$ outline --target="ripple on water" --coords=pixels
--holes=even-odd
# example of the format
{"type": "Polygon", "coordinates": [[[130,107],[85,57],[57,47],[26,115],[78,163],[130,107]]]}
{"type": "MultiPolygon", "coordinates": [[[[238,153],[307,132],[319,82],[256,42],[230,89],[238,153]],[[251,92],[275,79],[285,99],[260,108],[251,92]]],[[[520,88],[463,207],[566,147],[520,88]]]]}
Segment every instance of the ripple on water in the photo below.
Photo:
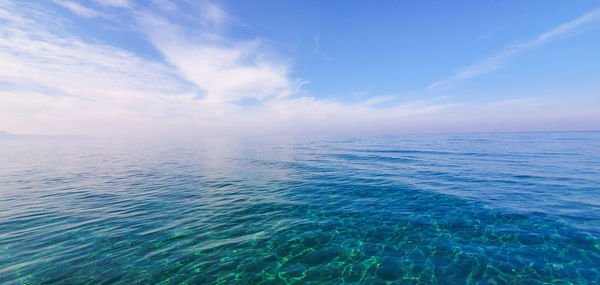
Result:
{"type": "Polygon", "coordinates": [[[0,180],[0,283],[210,283],[275,284],[311,282],[317,284],[363,283],[450,284],[470,282],[487,284],[600,283],[600,192],[600,133],[550,133],[540,134],[438,135],[356,139],[205,140],[187,143],[135,143],[99,141],[26,141],[0,141],[0,166],[0,180]]]}

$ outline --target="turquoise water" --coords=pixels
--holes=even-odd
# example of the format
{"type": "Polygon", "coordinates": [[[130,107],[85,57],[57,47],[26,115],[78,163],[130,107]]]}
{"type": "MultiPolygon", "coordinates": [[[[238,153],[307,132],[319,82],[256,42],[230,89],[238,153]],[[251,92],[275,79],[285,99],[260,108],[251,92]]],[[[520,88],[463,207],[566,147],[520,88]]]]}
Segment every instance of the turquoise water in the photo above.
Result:
{"type": "Polygon", "coordinates": [[[549,282],[583,284],[600,282],[600,132],[534,133],[435,135],[336,139],[277,138],[265,139],[203,139],[173,142],[131,142],[103,140],[0,140],[0,284],[106,284],[110,283],[271,284],[311,283],[316,284],[540,284],[549,282]]]}

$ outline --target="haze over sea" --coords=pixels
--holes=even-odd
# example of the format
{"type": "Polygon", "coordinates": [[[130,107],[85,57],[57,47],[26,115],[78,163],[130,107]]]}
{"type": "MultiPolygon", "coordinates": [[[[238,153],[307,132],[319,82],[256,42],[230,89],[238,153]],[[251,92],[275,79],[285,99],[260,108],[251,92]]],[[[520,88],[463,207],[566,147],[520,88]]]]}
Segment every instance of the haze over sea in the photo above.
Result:
{"type": "Polygon", "coordinates": [[[143,142],[94,139],[54,140],[0,140],[0,284],[125,284],[186,283],[278,284],[289,283],[338,284],[346,283],[367,284],[485,284],[600,283],[600,132],[553,132],[549,133],[517,133],[410,135],[391,137],[331,138],[210,138],[193,140],[143,142]]]}

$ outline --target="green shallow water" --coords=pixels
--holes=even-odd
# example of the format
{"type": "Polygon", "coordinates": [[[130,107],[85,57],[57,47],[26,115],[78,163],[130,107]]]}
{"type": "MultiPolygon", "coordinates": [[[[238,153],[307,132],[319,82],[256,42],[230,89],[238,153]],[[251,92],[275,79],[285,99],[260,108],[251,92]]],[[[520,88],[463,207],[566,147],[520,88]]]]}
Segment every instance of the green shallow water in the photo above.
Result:
{"type": "Polygon", "coordinates": [[[122,142],[102,140],[61,141],[0,141],[0,284],[133,284],[138,283],[187,284],[344,284],[592,284],[600,281],[600,133],[533,133],[529,134],[433,135],[352,139],[210,139],[181,142],[122,142]]]}

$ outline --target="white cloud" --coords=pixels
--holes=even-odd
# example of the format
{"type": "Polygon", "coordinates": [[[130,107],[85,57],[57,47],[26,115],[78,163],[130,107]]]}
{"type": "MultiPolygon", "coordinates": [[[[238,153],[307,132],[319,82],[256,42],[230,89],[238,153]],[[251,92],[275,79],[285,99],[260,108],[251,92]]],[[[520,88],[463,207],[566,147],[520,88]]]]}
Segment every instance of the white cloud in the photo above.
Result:
{"type": "MultiPolygon", "coordinates": [[[[264,99],[270,97],[280,97],[289,95],[299,80],[289,78],[289,65],[273,60],[272,56],[261,50],[262,41],[256,40],[241,42],[232,42],[213,36],[212,31],[206,31],[198,37],[193,37],[181,28],[154,14],[146,13],[139,13],[138,18],[142,30],[153,44],[160,50],[170,64],[176,67],[186,79],[196,84],[206,94],[202,101],[207,104],[213,105],[235,101],[245,98],[264,99]]],[[[218,9],[211,3],[210,10],[218,9]]]]}
{"type": "MultiPolygon", "coordinates": [[[[145,60],[129,52],[106,45],[86,43],[75,37],[69,36],[56,36],[45,27],[56,27],[53,23],[39,23],[32,19],[18,16],[17,9],[24,8],[8,6],[0,9],[0,18],[4,23],[0,28],[0,82],[10,83],[8,88],[3,88],[0,98],[0,122],[16,126],[36,132],[95,132],[96,128],[73,128],[74,125],[95,121],[99,125],[103,120],[115,122],[118,116],[126,126],[131,119],[153,117],[169,116],[168,112],[178,106],[173,106],[173,102],[186,102],[192,100],[193,94],[185,94],[190,91],[189,85],[174,76],[175,71],[162,63],[145,60]],[[163,109],[165,101],[172,105],[163,109]],[[10,19],[3,15],[11,15],[10,19]]],[[[107,131],[117,125],[107,122],[107,131]]]]}
{"type": "Polygon", "coordinates": [[[429,85],[426,89],[445,88],[452,87],[455,83],[481,75],[497,70],[507,60],[519,54],[548,43],[561,37],[567,36],[574,32],[579,28],[587,24],[600,20],[600,8],[596,8],[580,17],[566,23],[564,23],[548,31],[541,34],[529,41],[507,46],[497,54],[488,58],[480,63],[466,67],[457,73],[450,77],[442,80],[436,81],[429,85]]]}
{"type": "MultiPolygon", "coordinates": [[[[96,42],[89,42],[72,35],[54,22],[50,13],[41,18],[33,18],[26,12],[31,6],[0,5],[0,74],[0,128],[14,133],[116,135],[222,134],[286,134],[322,132],[326,133],[387,130],[394,131],[408,118],[442,110],[451,106],[432,102],[408,102],[375,109],[372,105],[390,102],[394,98],[384,97],[351,104],[299,95],[298,90],[307,81],[292,77],[289,63],[266,51],[261,40],[229,41],[208,25],[197,37],[190,36],[190,32],[156,15],[145,12],[135,13],[141,28],[166,59],[165,63],[146,59],[119,48],[96,42]],[[258,104],[244,107],[238,100],[256,100],[258,104]]],[[[221,21],[226,15],[215,17],[213,10],[205,21],[221,21]]]]}
{"type": "Polygon", "coordinates": [[[100,13],[90,8],[83,6],[83,5],[76,2],[69,1],[63,0],[51,0],[55,3],[61,6],[82,17],[92,18],[97,17],[101,14],[100,13]]]}

